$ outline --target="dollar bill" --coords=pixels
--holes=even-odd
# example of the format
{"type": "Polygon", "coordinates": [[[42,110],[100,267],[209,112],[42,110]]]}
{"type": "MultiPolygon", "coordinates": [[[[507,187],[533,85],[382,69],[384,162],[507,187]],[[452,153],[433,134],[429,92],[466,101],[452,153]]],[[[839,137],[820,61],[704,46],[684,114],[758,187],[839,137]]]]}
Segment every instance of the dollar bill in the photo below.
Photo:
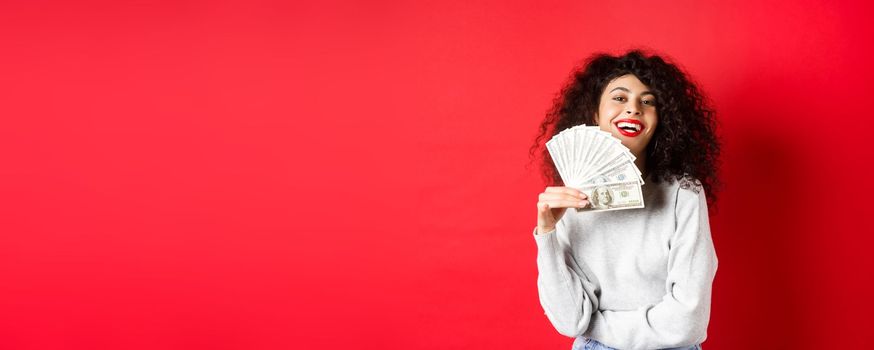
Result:
{"type": "Polygon", "coordinates": [[[589,205],[583,208],[576,208],[577,212],[590,211],[602,211],[637,208],[644,208],[644,203],[642,189],[640,184],[636,179],[633,181],[596,184],[586,184],[575,188],[588,195],[589,205]]]}
{"type": "Polygon", "coordinates": [[[620,182],[629,182],[636,180],[642,185],[645,183],[642,177],[641,177],[633,163],[622,163],[612,168],[602,171],[599,175],[590,178],[584,179],[583,184],[594,184],[620,182]]]}
{"type": "Polygon", "coordinates": [[[641,172],[634,164],[635,156],[617,139],[608,132],[602,131],[596,126],[579,125],[562,131],[545,143],[557,171],[565,186],[579,189],[588,195],[590,202],[589,208],[576,209],[580,211],[601,211],[638,208],[644,208],[642,186],[644,182],[641,172]]]}

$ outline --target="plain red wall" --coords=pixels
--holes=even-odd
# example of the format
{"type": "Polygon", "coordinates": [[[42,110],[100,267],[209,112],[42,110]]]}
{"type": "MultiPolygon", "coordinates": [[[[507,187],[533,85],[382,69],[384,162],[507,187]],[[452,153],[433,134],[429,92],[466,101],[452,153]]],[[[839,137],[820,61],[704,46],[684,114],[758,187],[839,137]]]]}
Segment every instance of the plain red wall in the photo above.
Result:
{"type": "Polygon", "coordinates": [[[872,302],[871,158],[872,102],[872,7],[862,1],[801,1],[676,1],[564,2],[506,1],[400,2],[336,1],[302,3],[235,1],[7,1],[0,4],[0,199],[0,349],[569,349],[572,341],[553,330],[537,300],[534,238],[536,196],[545,186],[526,156],[539,122],[574,65],[594,51],[620,52],[631,47],[650,48],[677,60],[711,97],[718,110],[724,144],[724,190],[711,224],[720,264],[715,283],[707,349],[776,348],[871,348],[872,302]]]}

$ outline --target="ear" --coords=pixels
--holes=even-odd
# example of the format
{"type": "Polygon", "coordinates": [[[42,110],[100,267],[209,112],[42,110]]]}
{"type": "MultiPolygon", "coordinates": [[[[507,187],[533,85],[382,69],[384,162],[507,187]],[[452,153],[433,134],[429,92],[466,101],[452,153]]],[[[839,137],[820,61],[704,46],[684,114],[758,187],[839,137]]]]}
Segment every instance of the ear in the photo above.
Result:
{"type": "Polygon", "coordinates": [[[599,119],[598,114],[599,113],[595,112],[592,121],[594,126],[598,126],[599,125],[598,122],[599,119]]]}

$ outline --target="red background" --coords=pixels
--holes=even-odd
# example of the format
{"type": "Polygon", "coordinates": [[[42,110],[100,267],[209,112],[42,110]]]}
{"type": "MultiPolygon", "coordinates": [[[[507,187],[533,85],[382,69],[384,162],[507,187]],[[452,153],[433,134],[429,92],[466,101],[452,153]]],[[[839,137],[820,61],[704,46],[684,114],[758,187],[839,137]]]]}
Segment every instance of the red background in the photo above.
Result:
{"type": "Polygon", "coordinates": [[[724,144],[724,192],[711,220],[720,266],[715,283],[707,349],[770,348],[871,348],[872,302],[871,203],[872,45],[871,6],[863,2],[699,1],[544,2],[496,1],[408,2],[331,1],[315,3],[228,1],[142,1],[120,2],[4,1],[0,7],[0,116],[0,349],[321,349],[325,348],[412,349],[569,349],[572,341],[553,330],[537,300],[534,238],[536,196],[545,186],[526,157],[539,121],[574,65],[594,51],[620,52],[633,46],[653,49],[677,60],[711,97],[719,113],[724,144]]]}

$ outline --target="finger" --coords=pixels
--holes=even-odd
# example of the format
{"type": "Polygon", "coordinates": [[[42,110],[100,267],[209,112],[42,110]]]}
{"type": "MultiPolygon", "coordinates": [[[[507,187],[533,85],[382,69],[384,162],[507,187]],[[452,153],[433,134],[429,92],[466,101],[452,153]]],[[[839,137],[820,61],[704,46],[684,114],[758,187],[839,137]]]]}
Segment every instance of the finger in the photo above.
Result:
{"type": "Polygon", "coordinates": [[[578,201],[580,200],[546,200],[538,202],[538,208],[540,203],[545,203],[551,208],[580,208],[584,207],[588,204],[587,200],[578,201]]]}
{"type": "Polygon", "coordinates": [[[544,202],[539,202],[537,203],[538,213],[538,219],[544,218],[544,216],[548,214],[551,208],[550,207],[548,203],[544,202]]]}
{"type": "Polygon", "coordinates": [[[567,199],[574,199],[578,200],[583,199],[588,199],[589,197],[584,193],[577,190],[569,189],[571,191],[551,192],[545,192],[541,193],[539,198],[554,199],[564,198],[567,199]]]}
{"type": "Polygon", "coordinates": [[[587,195],[581,191],[573,188],[567,187],[547,187],[544,193],[560,193],[569,194],[581,199],[586,199],[587,195]]]}
{"type": "Polygon", "coordinates": [[[545,200],[565,200],[578,201],[588,199],[584,197],[582,198],[571,194],[563,193],[550,193],[544,192],[539,195],[538,200],[542,201],[545,200]]]}
{"type": "Polygon", "coordinates": [[[537,205],[538,209],[538,213],[537,218],[538,226],[542,226],[548,224],[553,224],[554,220],[552,215],[550,206],[545,202],[538,202],[537,205]]]}

